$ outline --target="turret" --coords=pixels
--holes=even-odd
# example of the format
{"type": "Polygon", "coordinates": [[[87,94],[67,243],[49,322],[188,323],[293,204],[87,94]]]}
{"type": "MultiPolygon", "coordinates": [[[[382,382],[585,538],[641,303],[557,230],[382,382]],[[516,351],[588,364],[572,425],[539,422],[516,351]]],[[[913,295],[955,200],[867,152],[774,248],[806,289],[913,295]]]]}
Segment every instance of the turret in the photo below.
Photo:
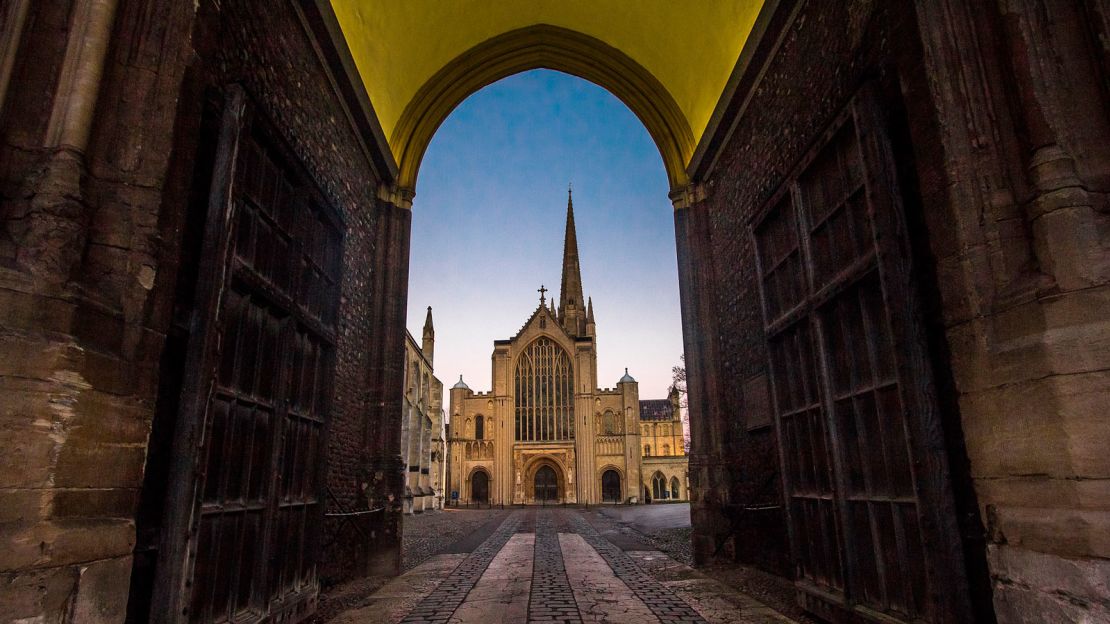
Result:
{"type": "MultiPolygon", "coordinates": [[[[638,383],[629,373],[627,368],[625,368],[625,373],[618,382],[617,389],[621,392],[625,415],[625,430],[631,432],[638,432],[640,415],[639,402],[638,383]]],[[[637,441],[636,447],[638,450],[639,444],[637,441]]]]}
{"type": "Polygon", "coordinates": [[[462,421],[456,420],[456,416],[460,416],[464,399],[472,394],[471,390],[463,380],[463,376],[460,375],[459,380],[450,390],[449,404],[451,420],[450,434],[451,438],[457,438],[463,432],[458,429],[462,421]]]}
{"type": "Polygon", "coordinates": [[[433,365],[434,344],[434,331],[431,306],[428,305],[425,323],[423,328],[422,345],[421,349],[424,356],[427,360],[429,365],[433,365]]]}

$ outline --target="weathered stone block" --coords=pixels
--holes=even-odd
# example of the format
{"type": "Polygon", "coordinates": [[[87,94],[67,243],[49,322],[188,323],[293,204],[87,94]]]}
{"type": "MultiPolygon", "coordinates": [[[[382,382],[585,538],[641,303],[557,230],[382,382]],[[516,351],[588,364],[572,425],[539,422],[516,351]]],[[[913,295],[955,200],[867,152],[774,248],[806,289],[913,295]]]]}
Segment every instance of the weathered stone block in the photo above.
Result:
{"type": "Polygon", "coordinates": [[[35,522],[44,517],[52,497],[52,491],[45,489],[0,489],[0,524],[14,523],[19,524],[26,524],[35,522]]]}
{"type": "MultiPolygon", "coordinates": [[[[68,333],[76,307],[73,303],[49,297],[45,297],[22,290],[0,287],[0,310],[5,310],[4,325],[7,329],[29,330],[38,333],[55,332],[68,333]]],[[[10,282],[6,278],[12,271],[4,269],[0,276],[4,283],[10,282]]]]}
{"type": "Polygon", "coordinates": [[[5,548],[0,550],[0,572],[6,572],[87,562],[102,559],[129,555],[134,546],[135,533],[134,524],[129,520],[67,520],[12,527],[8,532],[9,538],[5,548]]]}
{"type": "Polygon", "coordinates": [[[132,397],[122,397],[94,390],[90,390],[80,394],[75,415],[70,422],[69,442],[84,444],[116,444],[125,445],[136,444],[145,445],[150,431],[151,407],[132,397]]]}
{"type": "Polygon", "coordinates": [[[130,519],[134,513],[137,505],[139,492],[137,488],[95,489],[84,488],[80,489],[55,490],[49,512],[53,518],[111,518],[130,519]]]}
{"type": "Polygon", "coordinates": [[[65,624],[66,619],[73,594],[76,589],[79,571],[72,567],[65,566],[39,570],[32,570],[16,573],[0,573],[0,616],[6,622],[33,624],[65,624]]]}
{"type": "Polygon", "coordinates": [[[132,557],[128,556],[100,561],[81,567],[76,597],[74,602],[71,621],[75,623],[104,624],[114,624],[123,621],[125,617],[131,569],[132,557]]]}
{"type": "Polygon", "coordinates": [[[1004,542],[1011,546],[1063,557],[1081,558],[1110,556],[1110,514],[1103,510],[1091,510],[1010,506],[995,506],[990,516],[991,524],[988,529],[998,542],[1004,542]]]}
{"type": "Polygon", "coordinates": [[[1110,621],[1110,562],[1104,559],[1070,559],[1003,545],[993,545],[988,551],[992,574],[995,579],[995,603],[1001,621],[1048,622],[1091,622],[1110,621]]]}
{"type": "Polygon", "coordinates": [[[84,487],[101,488],[137,488],[141,486],[143,468],[145,457],[145,446],[135,445],[103,444],[79,440],[73,440],[64,447],[59,455],[54,478],[54,486],[62,488],[84,487]]]}
{"type": "Polygon", "coordinates": [[[963,396],[960,402],[967,448],[974,477],[1038,474],[1071,476],[1073,472],[1070,464],[1067,434],[1060,415],[1051,401],[1052,384],[1043,380],[1008,385],[963,396]]]}

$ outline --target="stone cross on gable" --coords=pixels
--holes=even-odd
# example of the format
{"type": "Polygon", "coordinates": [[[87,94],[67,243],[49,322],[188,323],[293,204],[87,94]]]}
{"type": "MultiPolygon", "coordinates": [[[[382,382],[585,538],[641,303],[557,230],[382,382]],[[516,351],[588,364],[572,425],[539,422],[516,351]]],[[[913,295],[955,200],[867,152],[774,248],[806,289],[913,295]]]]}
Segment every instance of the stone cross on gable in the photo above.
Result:
{"type": "Polygon", "coordinates": [[[541,297],[540,298],[540,302],[542,306],[545,302],[545,294],[548,290],[541,283],[541,287],[536,291],[540,293],[541,297]]]}

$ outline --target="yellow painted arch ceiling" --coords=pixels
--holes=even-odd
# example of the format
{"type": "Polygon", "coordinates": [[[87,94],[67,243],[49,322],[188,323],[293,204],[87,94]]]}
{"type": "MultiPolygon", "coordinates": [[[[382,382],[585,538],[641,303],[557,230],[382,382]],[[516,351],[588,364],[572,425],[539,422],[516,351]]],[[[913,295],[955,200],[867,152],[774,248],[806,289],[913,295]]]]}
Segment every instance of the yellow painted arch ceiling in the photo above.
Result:
{"type": "MultiPolygon", "coordinates": [[[[702,137],[764,1],[760,0],[330,0],[384,134],[404,176],[405,160],[422,158],[424,144],[413,150],[405,127],[421,95],[426,95],[433,78],[481,44],[521,29],[544,25],[584,35],[616,49],[656,80],[671,100],[665,104],[677,110],[685,128],[680,129],[696,143],[702,137]]],[[[682,149],[682,157],[688,161],[692,149],[682,149]]],[[[623,98],[643,120],[642,111],[623,98]]],[[[613,85],[601,84],[621,97],[613,85]]],[[[431,119],[433,130],[443,118],[431,119]]],[[[435,114],[446,116],[449,109],[435,114]]]]}

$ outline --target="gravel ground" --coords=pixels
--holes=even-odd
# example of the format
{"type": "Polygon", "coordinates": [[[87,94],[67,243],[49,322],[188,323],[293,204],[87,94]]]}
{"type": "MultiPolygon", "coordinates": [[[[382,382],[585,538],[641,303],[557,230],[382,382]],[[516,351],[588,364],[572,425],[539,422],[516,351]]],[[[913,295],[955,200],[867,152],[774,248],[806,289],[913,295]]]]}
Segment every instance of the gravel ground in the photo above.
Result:
{"type": "MultiPolygon", "coordinates": [[[[455,542],[473,532],[502,511],[484,510],[449,509],[404,517],[402,562],[403,572],[415,567],[429,558],[446,550],[455,542]]],[[[357,579],[326,589],[321,594],[318,610],[311,622],[315,624],[326,622],[342,612],[363,606],[368,602],[368,598],[391,578],[377,576],[357,579]]]]}
{"type": "Polygon", "coordinates": [[[457,540],[472,533],[485,523],[503,512],[496,510],[445,509],[445,510],[405,517],[404,524],[403,556],[402,571],[407,571],[418,565],[430,557],[440,553],[457,540]]]}
{"type": "Polygon", "coordinates": [[[808,614],[796,604],[795,589],[790,581],[748,566],[736,565],[734,566],[711,566],[699,569],[705,574],[729,586],[740,590],[801,624],[822,624],[823,620],[819,620],[808,614]]]}

